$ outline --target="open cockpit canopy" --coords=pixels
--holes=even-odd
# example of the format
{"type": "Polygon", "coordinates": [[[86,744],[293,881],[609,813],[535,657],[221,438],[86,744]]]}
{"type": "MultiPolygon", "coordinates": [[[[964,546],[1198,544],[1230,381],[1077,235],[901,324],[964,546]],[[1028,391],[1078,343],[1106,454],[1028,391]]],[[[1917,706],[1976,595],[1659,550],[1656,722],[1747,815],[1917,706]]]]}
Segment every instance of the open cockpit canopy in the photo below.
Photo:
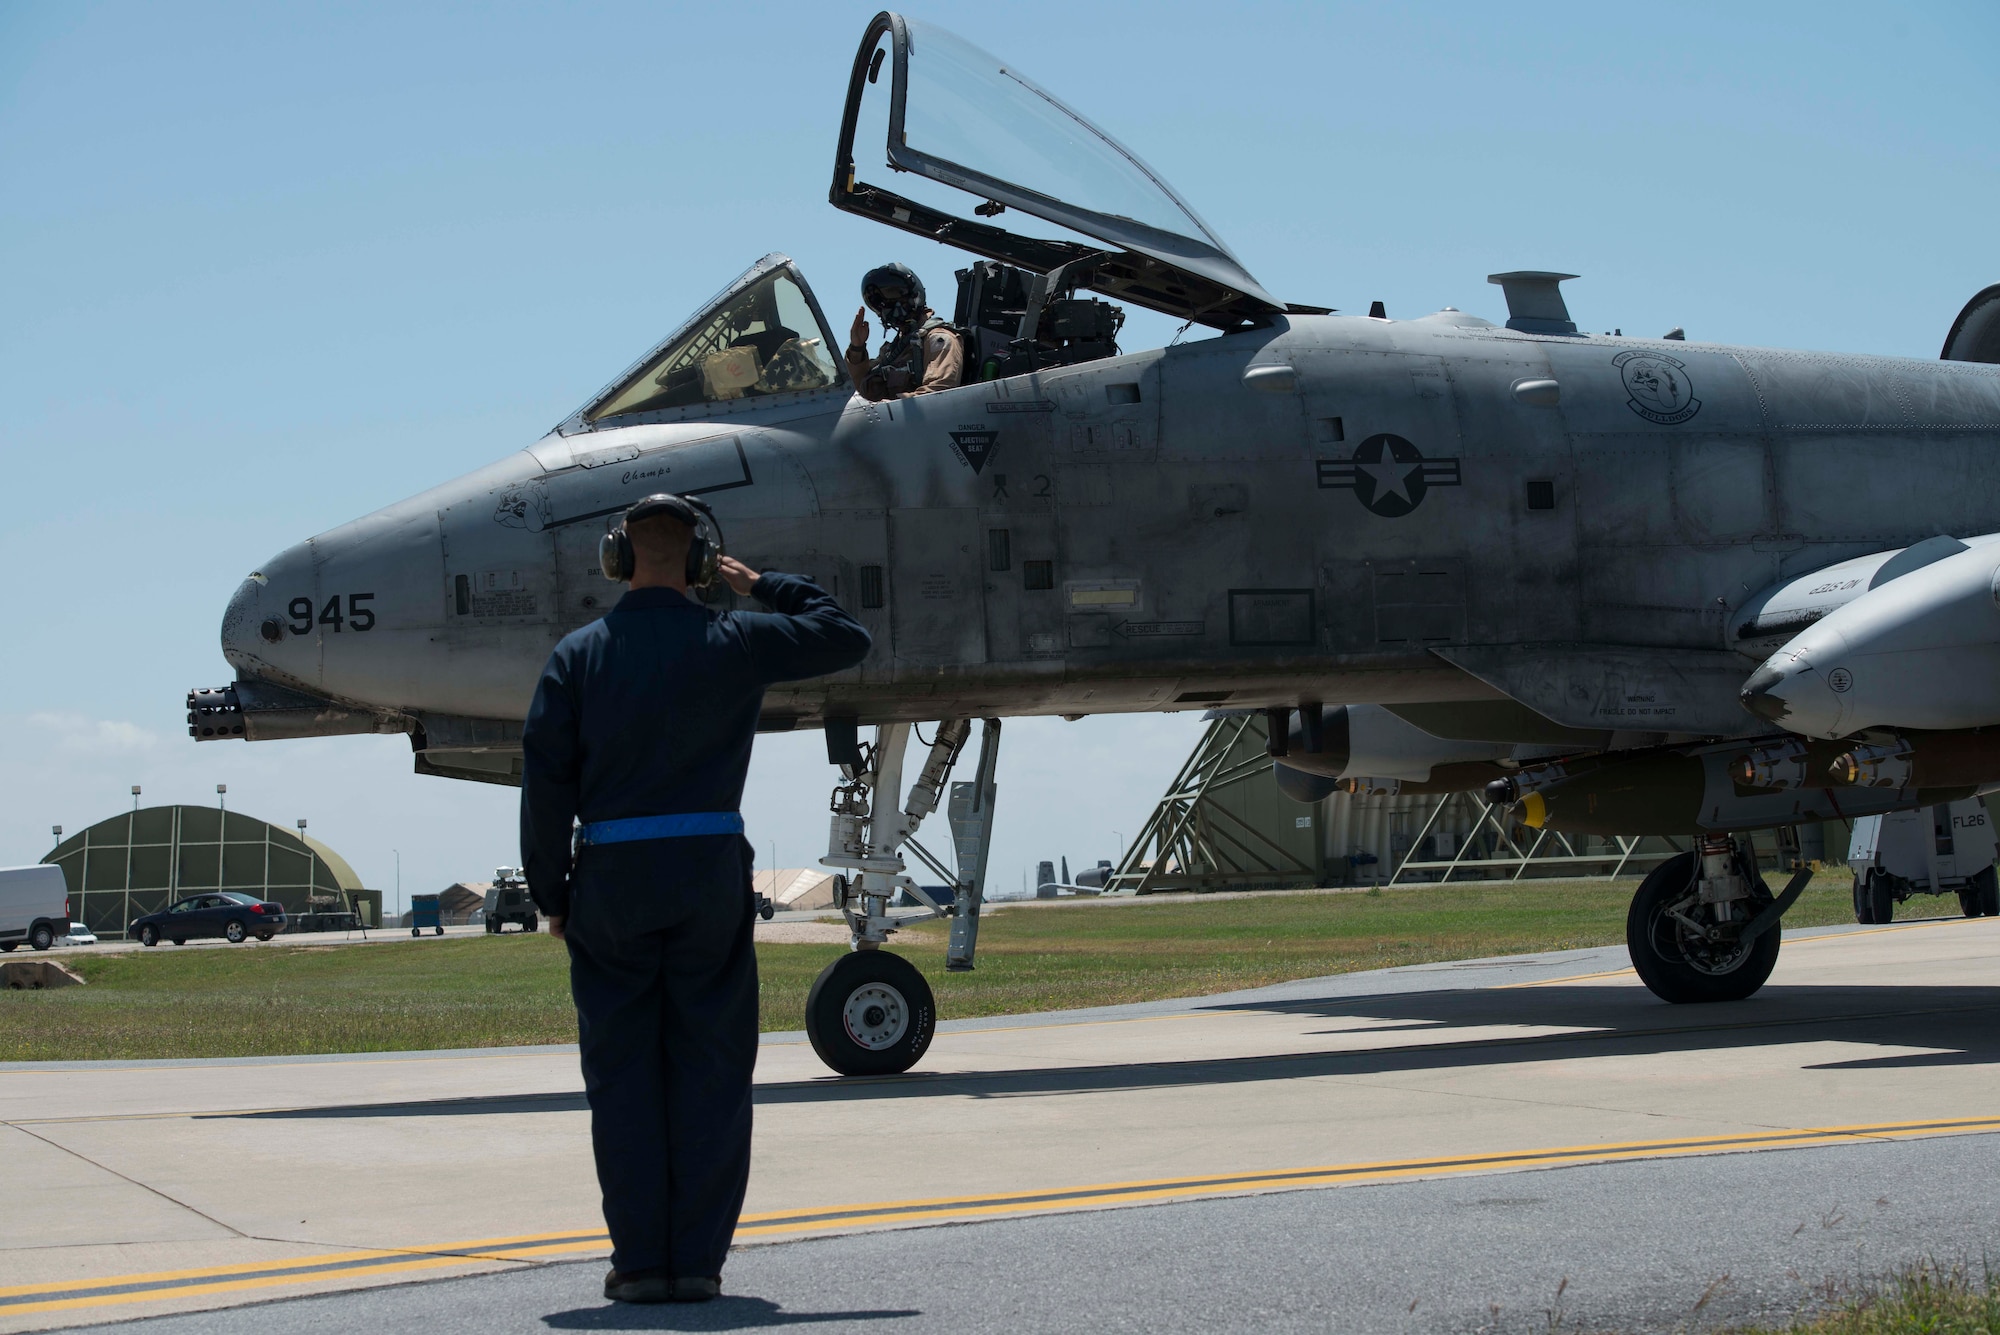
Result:
{"type": "Polygon", "coordinates": [[[558,428],[565,432],[670,419],[697,405],[845,387],[851,382],[815,298],[791,259],[775,252],[762,258],[717,294],[694,316],[558,428]]]}
{"type": "Polygon", "coordinates": [[[842,120],[831,202],[839,208],[1039,274],[1064,269],[1061,286],[1087,287],[1181,318],[1227,330],[1287,309],[1267,292],[1170,186],[1124,146],[1022,74],[1018,68],[933,25],[884,11],[870,22],[856,57],[842,120]],[[930,206],[861,179],[856,158],[857,137],[865,150],[876,134],[883,136],[888,170],[913,173],[976,197],[975,215],[991,219],[1012,208],[1105,244],[1031,237],[930,206]]]}

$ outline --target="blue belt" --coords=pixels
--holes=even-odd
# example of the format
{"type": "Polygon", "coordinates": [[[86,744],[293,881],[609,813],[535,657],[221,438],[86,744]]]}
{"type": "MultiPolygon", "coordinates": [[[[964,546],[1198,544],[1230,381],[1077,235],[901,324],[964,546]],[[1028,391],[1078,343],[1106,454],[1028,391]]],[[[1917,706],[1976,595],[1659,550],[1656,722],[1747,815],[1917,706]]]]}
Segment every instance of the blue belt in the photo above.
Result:
{"type": "Polygon", "coordinates": [[[684,813],[587,823],[580,826],[576,840],[578,848],[596,845],[693,836],[743,833],[744,825],[740,811],[684,813]]]}

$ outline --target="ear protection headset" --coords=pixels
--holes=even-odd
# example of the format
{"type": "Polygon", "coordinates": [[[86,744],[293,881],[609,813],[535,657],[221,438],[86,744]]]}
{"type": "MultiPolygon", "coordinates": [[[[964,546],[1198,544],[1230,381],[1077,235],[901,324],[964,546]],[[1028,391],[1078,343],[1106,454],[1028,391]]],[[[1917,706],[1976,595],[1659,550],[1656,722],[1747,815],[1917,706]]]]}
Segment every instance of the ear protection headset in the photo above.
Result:
{"type": "Polygon", "coordinates": [[[599,544],[599,563],[604,577],[615,582],[629,582],[635,571],[635,553],[626,527],[631,523],[664,514],[679,520],[693,530],[684,574],[690,589],[703,589],[714,581],[724,549],[720,526],[711,508],[699,499],[660,492],[646,497],[629,507],[620,525],[604,535],[599,544]]]}

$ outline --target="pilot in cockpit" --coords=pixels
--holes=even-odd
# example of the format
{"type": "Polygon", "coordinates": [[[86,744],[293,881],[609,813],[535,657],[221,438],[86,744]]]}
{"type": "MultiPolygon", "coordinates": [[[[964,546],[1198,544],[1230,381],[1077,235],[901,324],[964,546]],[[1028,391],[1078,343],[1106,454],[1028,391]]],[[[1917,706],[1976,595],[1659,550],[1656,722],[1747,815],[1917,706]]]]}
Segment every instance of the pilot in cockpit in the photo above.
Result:
{"type": "Polygon", "coordinates": [[[912,270],[898,262],[871,269],[864,277],[861,290],[866,308],[857,311],[845,355],[848,368],[864,399],[879,401],[958,387],[963,381],[963,349],[958,333],[927,306],[924,286],[912,270]],[[871,359],[866,347],[870,329],[866,313],[871,310],[884,325],[885,340],[879,353],[871,359]]]}

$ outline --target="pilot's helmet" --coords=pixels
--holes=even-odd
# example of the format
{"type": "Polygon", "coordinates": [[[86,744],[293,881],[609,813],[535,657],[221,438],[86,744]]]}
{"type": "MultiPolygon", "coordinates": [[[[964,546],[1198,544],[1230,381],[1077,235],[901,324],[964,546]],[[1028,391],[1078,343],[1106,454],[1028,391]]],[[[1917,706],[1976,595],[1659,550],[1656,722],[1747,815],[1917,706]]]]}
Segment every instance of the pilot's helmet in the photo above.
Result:
{"type": "Polygon", "coordinates": [[[870,270],[862,280],[862,293],[865,304],[888,326],[901,327],[910,324],[927,306],[923,283],[910,268],[900,263],[891,263],[870,270]]]}

